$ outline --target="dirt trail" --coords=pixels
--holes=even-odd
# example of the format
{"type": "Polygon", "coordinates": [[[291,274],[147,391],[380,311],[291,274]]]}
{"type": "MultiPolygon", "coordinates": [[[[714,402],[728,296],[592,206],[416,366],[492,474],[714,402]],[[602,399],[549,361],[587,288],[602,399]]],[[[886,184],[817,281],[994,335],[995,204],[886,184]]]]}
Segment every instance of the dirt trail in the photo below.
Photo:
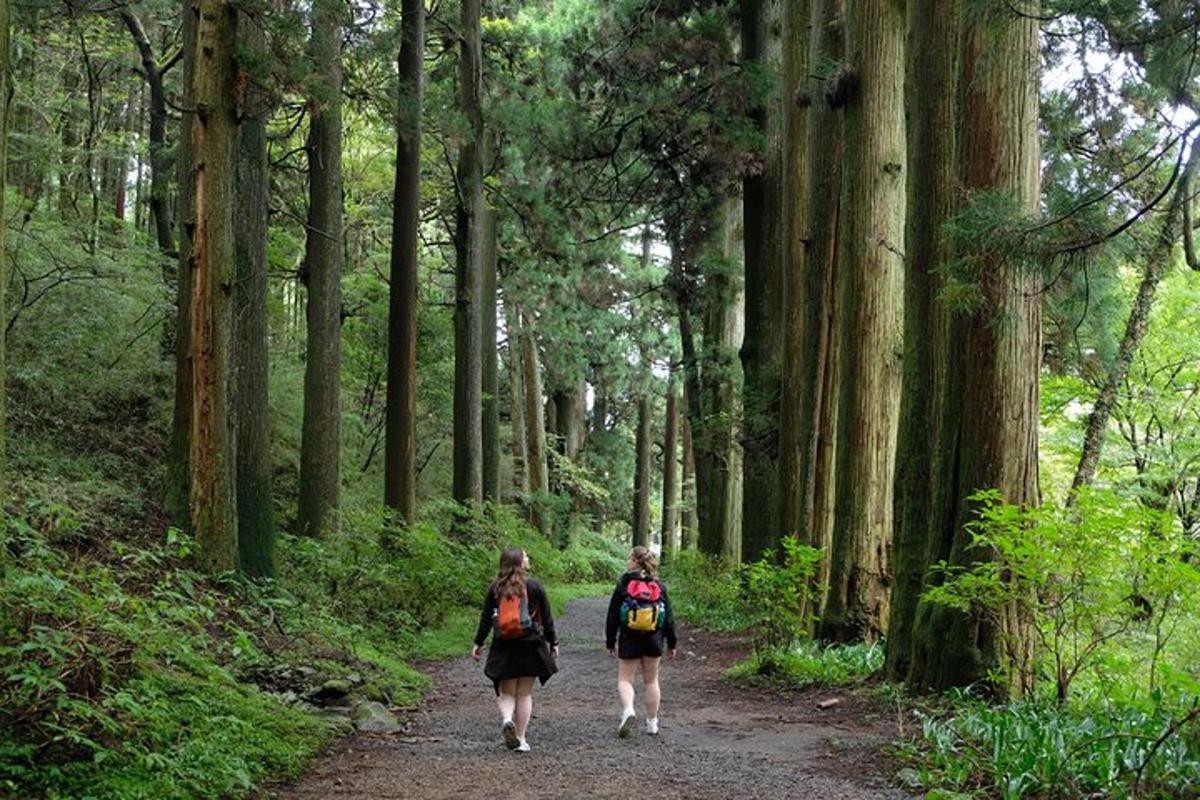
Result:
{"type": "Polygon", "coordinates": [[[615,737],[618,708],[615,690],[616,665],[603,651],[604,599],[575,600],[558,622],[562,650],[559,673],[535,692],[534,716],[528,735],[533,751],[524,755],[504,749],[491,688],[478,663],[466,658],[447,664],[427,708],[413,718],[412,733],[403,737],[354,736],[336,744],[303,780],[277,790],[281,800],[440,798],[621,798],[637,796],[694,800],[796,798],[905,798],[909,795],[888,785],[881,749],[895,733],[894,720],[861,699],[835,692],[786,696],[739,689],[719,680],[721,672],[741,655],[739,642],[698,632],[682,631],[679,659],[663,664],[662,732],[655,738],[640,730],[624,741],[615,737]],[[816,709],[817,700],[837,696],[841,702],[827,710],[816,709]],[[657,788],[629,777],[633,774],[657,783],[657,788]]]}

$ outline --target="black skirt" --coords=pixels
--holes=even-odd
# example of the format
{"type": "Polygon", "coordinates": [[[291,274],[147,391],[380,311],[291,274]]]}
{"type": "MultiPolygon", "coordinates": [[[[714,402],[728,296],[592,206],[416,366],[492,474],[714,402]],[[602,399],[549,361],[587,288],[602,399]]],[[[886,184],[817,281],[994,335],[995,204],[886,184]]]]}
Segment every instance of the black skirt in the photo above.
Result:
{"type": "Polygon", "coordinates": [[[494,639],[489,649],[484,671],[486,676],[493,681],[494,689],[499,694],[499,681],[525,677],[537,677],[543,685],[558,669],[557,665],[546,639],[539,637],[535,639],[511,641],[494,639]]]}
{"type": "Polygon", "coordinates": [[[629,631],[622,627],[618,633],[617,651],[618,659],[639,659],[643,657],[661,657],[664,652],[664,637],[662,631],[640,632],[629,631]]]}

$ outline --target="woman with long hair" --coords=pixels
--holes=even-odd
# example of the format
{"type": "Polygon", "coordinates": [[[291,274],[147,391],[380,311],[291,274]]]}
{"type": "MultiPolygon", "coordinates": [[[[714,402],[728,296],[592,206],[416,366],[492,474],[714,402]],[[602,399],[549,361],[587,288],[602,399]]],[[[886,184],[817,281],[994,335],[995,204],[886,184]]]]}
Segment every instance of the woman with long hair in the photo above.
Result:
{"type": "Polygon", "coordinates": [[[487,590],[471,656],[478,661],[489,632],[492,636],[484,671],[493,683],[502,720],[501,731],[505,744],[511,750],[527,753],[530,749],[526,734],[532,711],[532,697],[535,677],[544,684],[557,670],[558,647],[553,619],[546,592],[539,582],[529,577],[529,559],[526,552],[518,548],[508,548],[501,554],[498,575],[487,590]]]}
{"type": "Polygon", "coordinates": [[[634,679],[640,670],[643,680],[646,717],[646,733],[658,735],[661,692],[659,681],[659,669],[664,650],[675,659],[677,642],[672,609],[665,586],[658,578],[658,559],[647,547],[637,546],[632,549],[627,564],[628,571],[622,575],[611,597],[606,622],[606,645],[609,656],[618,655],[618,692],[623,707],[617,734],[622,739],[630,734],[636,720],[634,679]]]}

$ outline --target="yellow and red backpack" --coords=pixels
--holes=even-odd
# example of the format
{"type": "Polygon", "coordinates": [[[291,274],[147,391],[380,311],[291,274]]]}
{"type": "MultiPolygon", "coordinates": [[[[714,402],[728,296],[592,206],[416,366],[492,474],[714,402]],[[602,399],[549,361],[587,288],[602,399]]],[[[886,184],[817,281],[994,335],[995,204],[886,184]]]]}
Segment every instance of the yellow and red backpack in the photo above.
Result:
{"type": "Polygon", "coordinates": [[[656,578],[632,578],[626,585],[626,597],[621,608],[621,623],[628,630],[642,633],[653,632],[662,628],[665,611],[662,587],[656,578]]]}

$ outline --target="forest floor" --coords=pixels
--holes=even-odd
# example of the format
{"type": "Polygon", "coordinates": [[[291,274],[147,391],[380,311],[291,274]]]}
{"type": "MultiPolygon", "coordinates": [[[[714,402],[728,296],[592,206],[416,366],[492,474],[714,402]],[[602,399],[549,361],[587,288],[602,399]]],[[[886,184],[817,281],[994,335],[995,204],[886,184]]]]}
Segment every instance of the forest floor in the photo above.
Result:
{"type": "Polygon", "coordinates": [[[616,666],[602,648],[606,598],[573,601],[557,623],[561,647],[560,672],[535,692],[528,753],[509,752],[503,745],[491,686],[482,673],[482,665],[467,658],[434,666],[437,688],[420,710],[412,712],[410,732],[399,736],[357,735],[341,740],[320,756],[308,775],[269,794],[282,800],[441,798],[596,798],[616,800],[639,794],[691,800],[794,797],[856,800],[911,797],[888,783],[892,770],[882,749],[897,737],[896,714],[869,698],[842,690],[813,690],[787,694],[732,685],[721,674],[745,654],[746,640],[682,629],[677,661],[663,661],[661,735],[648,737],[640,725],[628,739],[615,738],[619,709],[615,690],[616,666]],[[839,702],[822,711],[817,703],[834,698],[839,702]]]}

